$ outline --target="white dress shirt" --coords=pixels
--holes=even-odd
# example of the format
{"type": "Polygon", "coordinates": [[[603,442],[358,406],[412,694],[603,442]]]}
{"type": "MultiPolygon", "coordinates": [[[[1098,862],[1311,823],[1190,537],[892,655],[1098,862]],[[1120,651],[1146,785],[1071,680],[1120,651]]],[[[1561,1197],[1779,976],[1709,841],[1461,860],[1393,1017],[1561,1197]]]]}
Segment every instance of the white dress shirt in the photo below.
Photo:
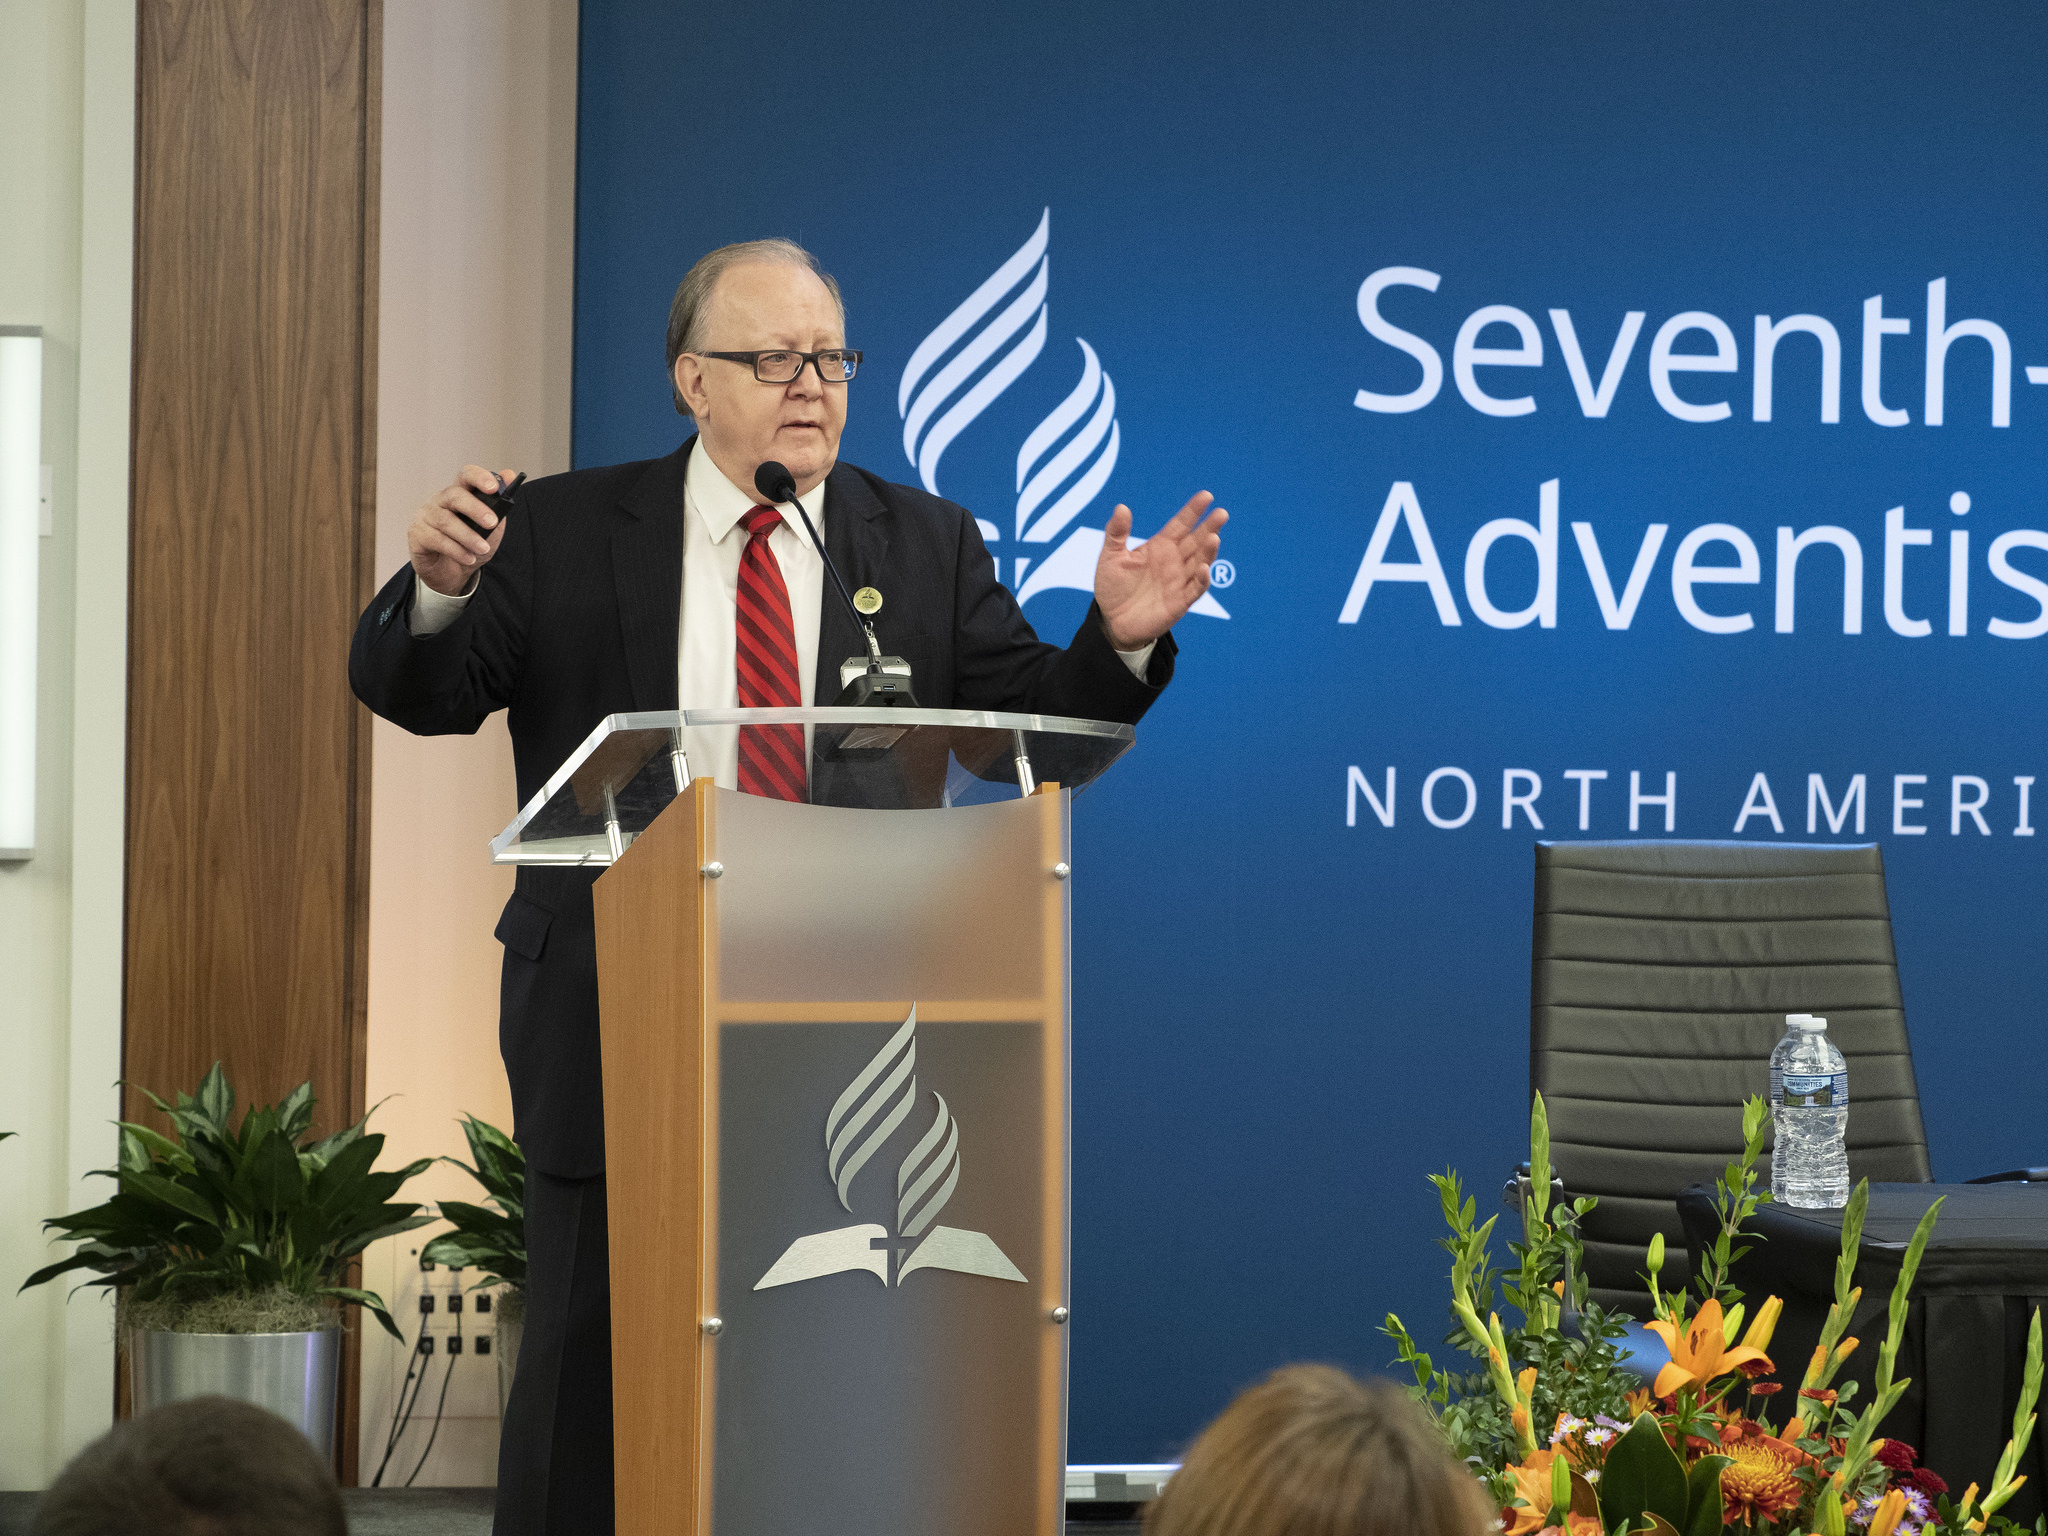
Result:
{"type": "MultiPolygon", "coordinates": [[[[740,520],[761,501],[734,485],[700,448],[689,456],[685,485],[685,542],[681,620],[678,641],[678,700],[682,710],[738,708],[735,650],[737,589],[741,559],[750,537],[740,520]]],[[[767,537],[788,592],[794,631],[802,706],[814,704],[822,590],[826,578],[821,558],[802,527],[785,509],[784,520],[767,537]]],[[[713,776],[721,787],[737,788],[737,727],[699,729],[685,734],[692,776],[713,776]]],[[[822,482],[798,500],[823,540],[825,486],[822,482]]],[[[811,730],[805,728],[805,761],[809,760],[811,730]]]]}
{"type": "MultiPolygon", "coordinates": [[[[735,657],[737,585],[742,554],[750,537],[740,521],[760,500],[732,483],[701,448],[689,455],[684,490],[685,537],[678,642],[678,699],[682,710],[733,709],[738,701],[735,657]]],[[[769,546],[781,570],[791,602],[802,705],[814,704],[822,592],[826,578],[822,560],[799,522],[793,525],[786,511],[784,521],[769,534],[769,546]]],[[[689,731],[685,744],[693,777],[712,776],[721,787],[737,788],[737,727],[719,727],[689,731]]],[[[418,581],[407,625],[415,637],[435,634],[450,626],[477,589],[474,577],[463,593],[451,598],[418,581]]],[[[827,537],[824,518],[825,487],[823,482],[798,499],[823,539],[827,537]]],[[[1155,642],[1118,654],[1136,677],[1144,678],[1155,642]]],[[[811,732],[806,728],[806,759],[811,732]]]]}

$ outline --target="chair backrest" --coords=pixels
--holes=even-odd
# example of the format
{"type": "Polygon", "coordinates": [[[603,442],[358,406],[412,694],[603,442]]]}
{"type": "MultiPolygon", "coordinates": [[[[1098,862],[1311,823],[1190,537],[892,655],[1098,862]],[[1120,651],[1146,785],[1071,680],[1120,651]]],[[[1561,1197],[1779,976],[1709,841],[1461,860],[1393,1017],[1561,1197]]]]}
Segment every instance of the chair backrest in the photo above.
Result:
{"type": "Polygon", "coordinates": [[[1530,1085],[1546,1099],[1554,1165],[1569,1192],[1600,1199],[1582,1228],[1592,1301],[1646,1318],[1650,1300],[1641,1278],[1651,1236],[1663,1231],[1668,1255],[1660,1285],[1676,1289],[1691,1273],[1674,1196],[1694,1181],[1712,1182],[1741,1148],[1740,1104],[1768,1091],[1768,1061],[1790,1011],[1821,1015],[1849,1070],[1848,1154],[1852,1179],[1926,1183],[1931,1173],[1900,989],[1880,850],[1877,846],[1637,841],[1537,843],[1533,942],[1530,1085]]]}

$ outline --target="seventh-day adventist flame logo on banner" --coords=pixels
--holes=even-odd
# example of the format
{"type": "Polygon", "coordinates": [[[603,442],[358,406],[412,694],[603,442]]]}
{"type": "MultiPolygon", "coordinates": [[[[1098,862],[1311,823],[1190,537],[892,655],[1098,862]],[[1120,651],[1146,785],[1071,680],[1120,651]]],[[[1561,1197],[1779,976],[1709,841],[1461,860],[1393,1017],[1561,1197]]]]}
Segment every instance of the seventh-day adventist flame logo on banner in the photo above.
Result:
{"type": "MultiPolygon", "coordinates": [[[[942,1096],[933,1091],[935,1114],[930,1127],[901,1161],[897,1171],[894,1229],[870,1222],[796,1238],[756,1284],[755,1291],[854,1270],[870,1270],[887,1286],[897,1285],[918,1269],[938,1269],[1021,1282],[1026,1278],[987,1234],[933,1224],[956,1190],[961,1174],[959,1126],[942,1096]]],[[[833,1104],[825,1123],[826,1173],[843,1208],[852,1213],[851,1193],[857,1177],[912,1114],[917,1100],[915,1005],[902,1026],[867,1063],[833,1104]]]]}
{"type": "MultiPolygon", "coordinates": [[[[1049,208],[1029,239],[913,350],[898,389],[904,451],[925,488],[937,495],[939,461],[960,435],[1041,357],[1048,334],[1049,208]]],[[[1104,536],[1101,527],[1072,526],[1104,488],[1116,465],[1121,445],[1114,382],[1089,342],[1076,336],[1082,371],[1077,385],[1026,437],[1016,453],[1015,551],[995,551],[998,574],[1007,576],[1023,604],[1045,589],[1091,590],[1104,536]]],[[[1212,594],[1203,594],[1190,611],[1218,618],[1230,617],[1212,594]]],[[[988,519],[976,519],[985,542],[998,546],[1002,531],[988,519]]]]}

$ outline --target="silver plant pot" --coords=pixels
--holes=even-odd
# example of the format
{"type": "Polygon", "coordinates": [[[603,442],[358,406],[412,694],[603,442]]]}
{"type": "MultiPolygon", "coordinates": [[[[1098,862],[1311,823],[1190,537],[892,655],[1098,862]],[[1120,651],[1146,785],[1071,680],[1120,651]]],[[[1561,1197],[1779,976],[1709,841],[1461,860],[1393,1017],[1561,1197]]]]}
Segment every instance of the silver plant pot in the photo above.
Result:
{"type": "Polygon", "coordinates": [[[134,1408],[137,1415],[162,1405],[205,1395],[219,1395],[264,1407],[298,1428],[323,1456],[333,1457],[341,1340],[338,1327],[305,1332],[261,1334],[208,1334],[134,1331],[130,1335],[134,1408]]]}
{"type": "Polygon", "coordinates": [[[523,1314],[518,1320],[508,1321],[501,1318],[495,1327],[496,1339],[495,1347],[499,1395],[500,1419],[502,1423],[517,1365],[523,1334],[523,1314]]]}

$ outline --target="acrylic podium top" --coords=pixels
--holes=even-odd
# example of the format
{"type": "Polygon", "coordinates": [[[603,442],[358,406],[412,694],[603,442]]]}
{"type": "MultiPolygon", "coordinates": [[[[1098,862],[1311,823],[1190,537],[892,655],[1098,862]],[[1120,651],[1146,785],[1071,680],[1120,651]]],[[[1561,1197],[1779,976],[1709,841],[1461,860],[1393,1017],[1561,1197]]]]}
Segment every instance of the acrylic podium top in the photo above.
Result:
{"type": "Polygon", "coordinates": [[[895,707],[862,708],[816,707],[615,714],[606,718],[491,843],[494,863],[609,865],[701,769],[688,761],[694,745],[701,759],[712,733],[749,725],[799,725],[806,730],[812,803],[879,810],[924,809],[969,805],[1026,794],[1051,781],[1077,793],[1093,782],[1134,743],[1132,725],[1037,715],[895,707]]]}

